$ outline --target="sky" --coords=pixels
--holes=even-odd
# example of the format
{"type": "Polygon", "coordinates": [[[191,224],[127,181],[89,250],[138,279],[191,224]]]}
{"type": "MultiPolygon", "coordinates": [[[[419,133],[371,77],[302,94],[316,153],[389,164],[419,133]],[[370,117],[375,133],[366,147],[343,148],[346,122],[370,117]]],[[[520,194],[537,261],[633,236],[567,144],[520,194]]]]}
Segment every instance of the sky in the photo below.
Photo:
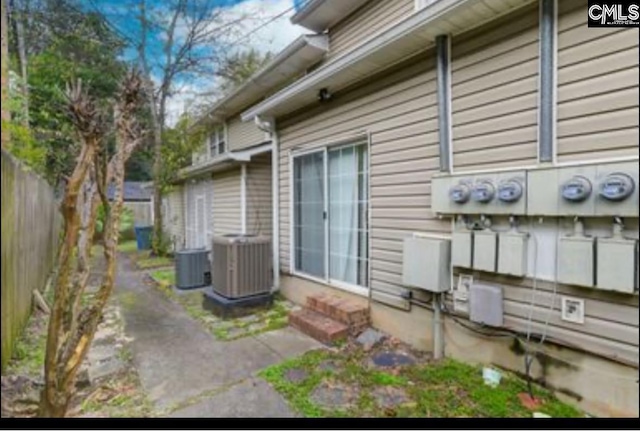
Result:
{"type": "MultiPolygon", "coordinates": [[[[229,36],[235,41],[240,40],[237,49],[246,49],[253,48],[262,51],[275,53],[281,50],[298,37],[306,32],[303,28],[291,24],[290,18],[293,14],[294,3],[301,0],[197,0],[205,2],[212,2],[217,6],[223,9],[227,16],[238,16],[244,14],[252,17],[240,26],[236,27],[233,36],[229,36]],[[272,19],[284,13],[280,18],[272,19]]],[[[174,124],[180,114],[191,106],[191,101],[213,103],[216,97],[210,94],[215,90],[216,84],[214,79],[202,79],[198,81],[180,82],[179,93],[168,102],[168,125],[174,124]],[[201,93],[209,93],[208,96],[201,93]]],[[[131,2],[124,0],[87,0],[89,5],[101,11],[113,25],[123,34],[134,35],[139,34],[139,26],[137,20],[130,17],[138,11],[132,9],[131,2]]],[[[153,52],[153,57],[162,55],[162,45],[163,39],[159,37],[152,37],[149,50],[153,52]]],[[[149,9],[162,13],[163,0],[147,0],[149,4],[149,9]]],[[[130,49],[124,54],[131,59],[137,57],[135,49],[130,49]]]]}

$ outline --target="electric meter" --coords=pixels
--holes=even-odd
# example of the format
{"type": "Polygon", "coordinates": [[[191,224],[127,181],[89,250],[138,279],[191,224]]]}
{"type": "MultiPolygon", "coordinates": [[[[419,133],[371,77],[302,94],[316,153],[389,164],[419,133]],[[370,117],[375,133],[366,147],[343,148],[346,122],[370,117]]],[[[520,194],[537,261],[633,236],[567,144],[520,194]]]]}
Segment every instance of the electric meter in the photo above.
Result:
{"type": "Polygon", "coordinates": [[[610,201],[622,201],[628,198],[635,190],[635,184],[633,178],[626,174],[622,173],[614,173],[607,176],[599,185],[599,195],[610,201]]]}
{"type": "Polygon", "coordinates": [[[479,181],[474,187],[472,193],[472,197],[474,201],[481,203],[488,203],[492,201],[495,195],[495,188],[490,181],[479,181]]]}
{"type": "Polygon", "coordinates": [[[521,181],[517,179],[511,179],[500,183],[498,187],[498,199],[503,202],[510,203],[516,202],[522,198],[523,194],[523,187],[521,181]]]}
{"type": "Polygon", "coordinates": [[[452,201],[458,204],[463,204],[469,201],[471,191],[468,185],[461,183],[450,189],[449,195],[452,201]]]}
{"type": "Polygon", "coordinates": [[[576,176],[562,184],[561,189],[561,194],[564,199],[573,202],[581,202],[587,199],[591,195],[592,191],[592,185],[590,181],[586,178],[581,176],[576,176]]]}

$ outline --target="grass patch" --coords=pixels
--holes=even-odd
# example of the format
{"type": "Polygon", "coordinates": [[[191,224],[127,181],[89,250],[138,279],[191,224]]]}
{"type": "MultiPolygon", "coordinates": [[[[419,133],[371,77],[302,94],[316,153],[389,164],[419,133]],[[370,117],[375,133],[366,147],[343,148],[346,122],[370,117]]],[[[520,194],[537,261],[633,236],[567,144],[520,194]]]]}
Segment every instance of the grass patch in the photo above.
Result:
{"type": "Polygon", "coordinates": [[[119,243],[117,248],[119,252],[127,254],[131,254],[136,253],[138,252],[137,243],[135,240],[133,241],[124,241],[119,243]]]}
{"type": "Polygon", "coordinates": [[[175,285],[176,277],[175,271],[172,269],[162,269],[151,272],[151,276],[156,282],[162,286],[169,287],[175,285]]]}
{"type": "Polygon", "coordinates": [[[220,341],[229,341],[256,335],[262,333],[280,329],[288,326],[288,309],[285,305],[285,299],[277,295],[271,308],[256,311],[251,317],[222,320],[209,311],[203,308],[203,297],[201,291],[185,292],[178,294],[172,289],[175,284],[175,271],[171,269],[158,269],[150,274],[156,285],[165,295],[182,306],[191,317],[199,322],[220,341]]]}
{"type": "Polygon", "coordinates": [[[308,353],[300,357],[288,360],[282,363],[267,368],[259,373],[259,376],[263,378],[268,382],[287,399],[292,408],[304,416],[309,418],[328,417],[333,412],[328,412],[313,403],[310,398],[313,391],[324,378],[328,378],[332,373],[328,370],[322,370],[319,366],[323,361],[331,358],[331,353],[324,350],[315,350],[308,353]],[[298,383],[294,383],[287,380],[285,376],[287,371],[294,368],[299,369],[303,369],[309,373],[309,377],[302,382],[298,383]]]}
{"type": "MultiPolygon", "coordinates": [[[[506,372],[499,387],[495,389],[485,385],[482,376],[482,368],[449,359],[436,363],[425,363],[387,371],[367,367],[368,357],[360,350],[346,352],[314,351],[263,370],[260,375],[285,397],[294,410],[306,417],[386,417],[390,416],[405,417],[438,417],[449,418],[472,417],[514,417],[531,418],[533,413],[521,405],[517,395],[527,390],[526,382],[514,375],[506,372]],[[345,410],[329,411],[313,403],[311,396],[315,388],[323,381],[337,382],[359,391],[357,403],[345,410]],[[405,392],[409,401],[391,409],[378,406],[373,395],[374,390],[382,390],[386,387],[405,392]],[[286,380],[287,371],[293,369],[303,369],[309,377],[301,383],[296,384],[286,380]],[[318,366],[323,360],[333,360],[340,365],[333,373],[318,366]]],[[[583,417],[582,413],[573,407],[559,401],[548,391],[540,387],[535,387],[534,394],[544,401],[539,411],[554,417],[583,417]]]]}
{"type": "Polygon", "coordinates": [[[32,316],[27,328],[16,343],[14,350],[12,359],[7,366],[7,374],[24,375],[32,377],[38,377],[43,369],[46,352],[47,326],[47,316],[39,313],[32,316]]]}
{"type": "Polygon", "coordinates": [[[138,268],[143,270],[157,268],[168,267],[174,265],[174,260],[170,258],[166,257],[148,257],[144,258],[136,259],[136,264],[138,268]]]}

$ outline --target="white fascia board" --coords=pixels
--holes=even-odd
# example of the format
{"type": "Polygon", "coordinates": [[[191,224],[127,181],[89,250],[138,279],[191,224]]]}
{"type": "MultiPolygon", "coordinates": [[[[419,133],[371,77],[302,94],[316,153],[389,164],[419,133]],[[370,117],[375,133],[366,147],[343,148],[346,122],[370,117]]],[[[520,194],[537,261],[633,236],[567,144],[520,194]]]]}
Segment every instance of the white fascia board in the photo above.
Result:
{"type": "Polygon", "coordinates": [[[335,24],[368,1],[368,0],[310,0],[292,16],[291,21],[294,24],[300,25],[310,30],[320,33],[335,24]]]}
{"type": "Polygon", "coordinates": [[[236,109],[242,109],[243,105],[249,104],[253,100],[258,99],[263,96],[265,91],[276,86],[320,60],[325,55],[329,48],[329,42],[328,35],[322,34],[320,35],[305,35],[301,36],[277,54],[271,61],[258,71],[247,81],[227,96],[222,99],[209,109],[205,115],[198,120],[196,124],[206,121],[207,118],[224,119],[236,113],[236,109]],[[294,64],[297,60],[301,66],[283,73],[282,68],[286,69],[289,64],[294,64]]]}
{"type": "MultiPolygon", "coordinates": [[[[447,26],[446,19],[451,17],[458,13],[472,13],[474,6],[485,0],[441,0],[430,4],[397,24],[387,29],[374,38],[370,39],[350,52],[343,55],[260,103],[242,113],[241,117],[244,122],[259,116],[271,117],[275,113],[275,108],[280,107],[295,98],[309,98],[309,103],[313,101],[314,94],[310,93],[317,88],[321,88],[341,74],[366,76],[379,70],[383,70],[388,65],[380,66],[369,66],[365,64],[368,59],[385,57],[381,54],[387,54],[391,58],[405,40],[407,44],[416,43],[415,53],[419,52],[419,47],[426,49],[429,45],[419,43],[428,40],[433,43],[437,34],[442,33],[447,26]],[[372,70],[364,72],[367,67],[372,70]]],[[[530,3],[533,0],[512,0],[508,2],[493,3],[490,16],[478,17],[477,25],[481,24],[530,3]]]]}

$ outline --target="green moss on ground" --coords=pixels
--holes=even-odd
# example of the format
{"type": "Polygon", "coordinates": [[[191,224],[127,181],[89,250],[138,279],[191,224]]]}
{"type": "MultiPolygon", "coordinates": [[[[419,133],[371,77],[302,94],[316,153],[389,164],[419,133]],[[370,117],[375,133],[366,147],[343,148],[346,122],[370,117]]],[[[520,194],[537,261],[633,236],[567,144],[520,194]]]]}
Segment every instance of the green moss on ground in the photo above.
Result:
{"type": "Polygon", "coordinates": [[[135,260],[136,266],[140,269],[145,270],[159,268],[170,267],[174,265],[174,260],[170,258],[166,257],[146,257],[135,260]]]}
{"type": "Polygon", "coordinates": [[[138,251],[137,246],[137,242],[135,241],[124,241],[119,243],[117,248],[119,252],[125,253],[126,254],[130,254],[137,253],[138,251]]]}
{"type": "MultiPolygon", "coordinates": [[[[467,417],[490,418],[517,417],[532,418],[532,412],[523,407],[517,395],[527,391],[527,383],[515,375],[505,372],[500,387],[492,388],[484,384],[481,367],[469,365],[449,359],[438,362],[423,363],[384,371],[370,367],[368,356],[361,350],[336,352],[324,350],[318,350],[265,369],[259,374],[285,397],[294,410],[306,417],[432,417],[455,418],[467,417]],[[326,410],[313,402],[311,395],[322,381],[331,384],[340,383],[358,392],[357,403],[342,410],[326,410]],[[372,393],[383,388],[394,388],[405,393],[409,401],[392,408],[383,408],[377,405],[372,393]],[[293,383],[286,378],[287,372],[293,369],[304,370],[308,376],[303,382],[293,383]],[[333,371],[318,366],[325,361],[330,361],[337,366],[333,371]]],[[[577,409],[561,402],[548,391],[536,385],[534,393],[544,402],[538,411],[554,417],[584,417],[577,409]]]]}
{"type": "Polygon", "coordinates": [[[267,309],[259,309],[250,316],[232,319],[221,319],[209,311],[203,308],[203,299],[201,291],[185,292],[178,294],[172,289],[175,284],[175,271],[171,269],[161,269],[149,273],[155,284],[167,297],[181,305],[190,316],[199,322],[212,334],[218,339],[224,341],[229,341],[256,335],[262,333],[284,328],[288,325],[288,309],[284,298],[276,296],[273,306],[267,309]]]}

